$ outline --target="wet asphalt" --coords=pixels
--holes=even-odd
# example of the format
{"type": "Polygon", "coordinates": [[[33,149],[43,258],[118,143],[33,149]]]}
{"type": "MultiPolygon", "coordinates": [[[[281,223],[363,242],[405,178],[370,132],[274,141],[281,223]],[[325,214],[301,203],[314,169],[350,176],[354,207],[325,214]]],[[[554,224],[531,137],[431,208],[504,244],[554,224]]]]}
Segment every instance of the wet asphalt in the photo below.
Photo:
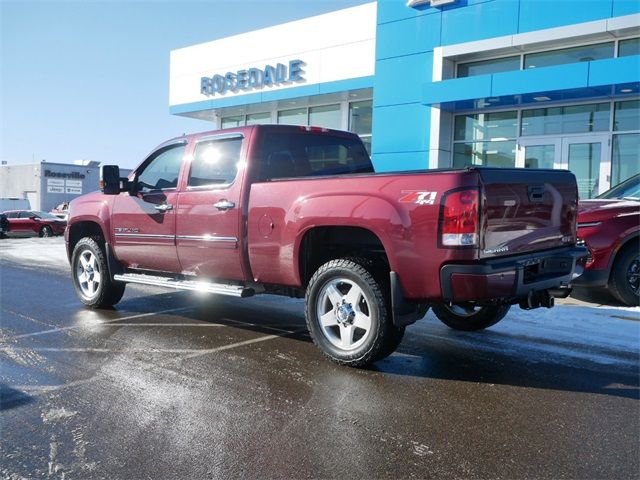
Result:
{"type": "MultiPolygon", "coordinates": [[[[324,359],[306,333],[301,302],[272,296],[238,299],[129,287],[122,302],[110,310],[87,310],[77,300],[67,271],[0,259],[0,476],[4,478],[103,478],[144,479],[195,478],[636,478],[640,469],[640,423],[638,338],[625,351],[603,342],[593,347],[580,336],[564,335],[561,340],[535,338],[535,324],[519,331],[493,329],[477,334],[452,332],[430,315],[409,329],[397,353],[364,371],[337,366],[324,359]]],[[[636,324],[635,314],[621,313],[620,325],[636,324]]]]}

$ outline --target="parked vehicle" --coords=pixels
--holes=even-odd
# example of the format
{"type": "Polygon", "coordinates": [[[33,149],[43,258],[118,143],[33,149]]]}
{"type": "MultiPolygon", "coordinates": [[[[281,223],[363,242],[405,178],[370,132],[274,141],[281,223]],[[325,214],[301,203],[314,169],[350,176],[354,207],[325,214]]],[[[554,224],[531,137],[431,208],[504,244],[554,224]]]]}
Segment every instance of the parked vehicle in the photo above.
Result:
{"type": "Polygon", "coordinates": [[[41,237],[50,237],[56,235],[63,235],[67,222],[56,217],[46,212],[26,210],[15,210],[4,212],[10,225],[10,230],[12,234],[20,234],[31,233],[36,234],[41,237]]]}
{"type": "Polygon", "coordinates": [[[477,168],[376,174],[362,141],[354,134],[318,128],[273,125],[245,127],[180,137],[161,144],[128,178],[120,178],[117,166],[103,166],[102,190],[73,199],[66,238],[74,285],[81,301],[92,307],[111,306],[121,300],[127,282],[245,297],[264,292],[305,298],[307,324],[313,340],[328,357],[341,364],[361,367],[393,353],[403,337],[405,326],[423,317],[430,305],[450,327],[475,331],[500,321],[512,303],[524,308],[553,307],[554,297],[569,295],[568,285],[579,268],[575,263],[587,250],[576,246],[577,189],[575,177],[569,171],[477,168]]]}
{"type": "Polygon", "coordinates": [[[578,236],[587,244],[590,254],[585,266],[585,272],[576,281],[574,285],[592,287],[605,287],[622,303],[632,306],[640,305],[640,175],[636,175],[594,199],[581,201],[579,205],[578,228],[578,236]]]}
{"type": "Polygon", "coordinates": [[[10,230],[10,225],[6,215],[4,213],[0,214],[0,238],[5,238],[7,234],[10,230]]]}
{"type": "Polygon", "coordinates": [[[28,199],[20,198],[10,198],[0,198],[0,212],[3,212],[13,210],[30,210],[31,206],[28,199]]]}
{"type": "Polygon", "coordinates": [[[70,202],[66,201],[59,204],[48,213],[50,213],[55,216],[64,220],[68,220],[68,213],[69,203],[70,202]]]}

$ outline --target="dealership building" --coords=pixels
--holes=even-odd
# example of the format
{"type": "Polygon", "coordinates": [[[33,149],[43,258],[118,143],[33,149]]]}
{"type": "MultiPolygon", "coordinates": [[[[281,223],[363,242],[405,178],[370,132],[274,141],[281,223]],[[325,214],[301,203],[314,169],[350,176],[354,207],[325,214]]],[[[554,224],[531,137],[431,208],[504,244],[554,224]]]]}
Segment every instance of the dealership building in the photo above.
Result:
{"type": "Polygon", "coordinates": [[[576,174],[581,198],[590,198],[640,171],[640,3],[636,0],[409,0],[383,0],[171,51],[170,110],[173,114],[206,120],[216,129],[263,123],[310,125],[349,130],[359,135],[370,150],[377,171],[388,171],[461,167],[472,165],[531,168],[568,168],[576,174]]]}
{"type": "MultiPolygon", "coordinates": [[[[28,199],[32,210],[48,211],[63,202],[71,200],[83,194],[98,190],[100,177],[100,162],[80,160],[70,164],[66,163],[39,162],[26,164],[0,165],[0,198],[13,198],[28,199]]],[[[130,170],[123,170],[123,175],[127,175],[130,170]]]]}

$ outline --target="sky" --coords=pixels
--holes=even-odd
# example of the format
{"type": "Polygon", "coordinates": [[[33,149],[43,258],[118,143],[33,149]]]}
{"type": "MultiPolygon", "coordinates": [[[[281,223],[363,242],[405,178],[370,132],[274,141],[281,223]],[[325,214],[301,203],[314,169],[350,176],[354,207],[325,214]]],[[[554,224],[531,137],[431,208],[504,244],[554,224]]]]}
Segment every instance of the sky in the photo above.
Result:
{"type": "Polygon", "coordinates": [[[203,121],[170,115],[168,102],[169,84],[169,52],[174,49],[365,3],[371,0],[301,0],[115,1],[56,1],[0,0],[0,159],[10,164],[44,160],[51,162],[70,163],[78,159],[86,159],[133,168],[160,142],[178,135],[210,129],[212,124],[203,121]]]}

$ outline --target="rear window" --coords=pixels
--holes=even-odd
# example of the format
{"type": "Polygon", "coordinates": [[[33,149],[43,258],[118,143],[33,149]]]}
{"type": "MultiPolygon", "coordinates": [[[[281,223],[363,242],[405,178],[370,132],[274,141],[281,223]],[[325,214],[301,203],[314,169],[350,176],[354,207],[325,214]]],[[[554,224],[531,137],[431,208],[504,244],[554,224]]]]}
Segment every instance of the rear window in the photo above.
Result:
{"type": "Polygon", "coordinates": [[[303,132],[298,133],[284,132],[266,132],[264,138],[261,158],[259,179],[263,181],[280,178],[290,178],[310,176],[335,175],[358,173],[373,173],[374,170],[367,151],[360,140],[353,138],[303,132]]]}

